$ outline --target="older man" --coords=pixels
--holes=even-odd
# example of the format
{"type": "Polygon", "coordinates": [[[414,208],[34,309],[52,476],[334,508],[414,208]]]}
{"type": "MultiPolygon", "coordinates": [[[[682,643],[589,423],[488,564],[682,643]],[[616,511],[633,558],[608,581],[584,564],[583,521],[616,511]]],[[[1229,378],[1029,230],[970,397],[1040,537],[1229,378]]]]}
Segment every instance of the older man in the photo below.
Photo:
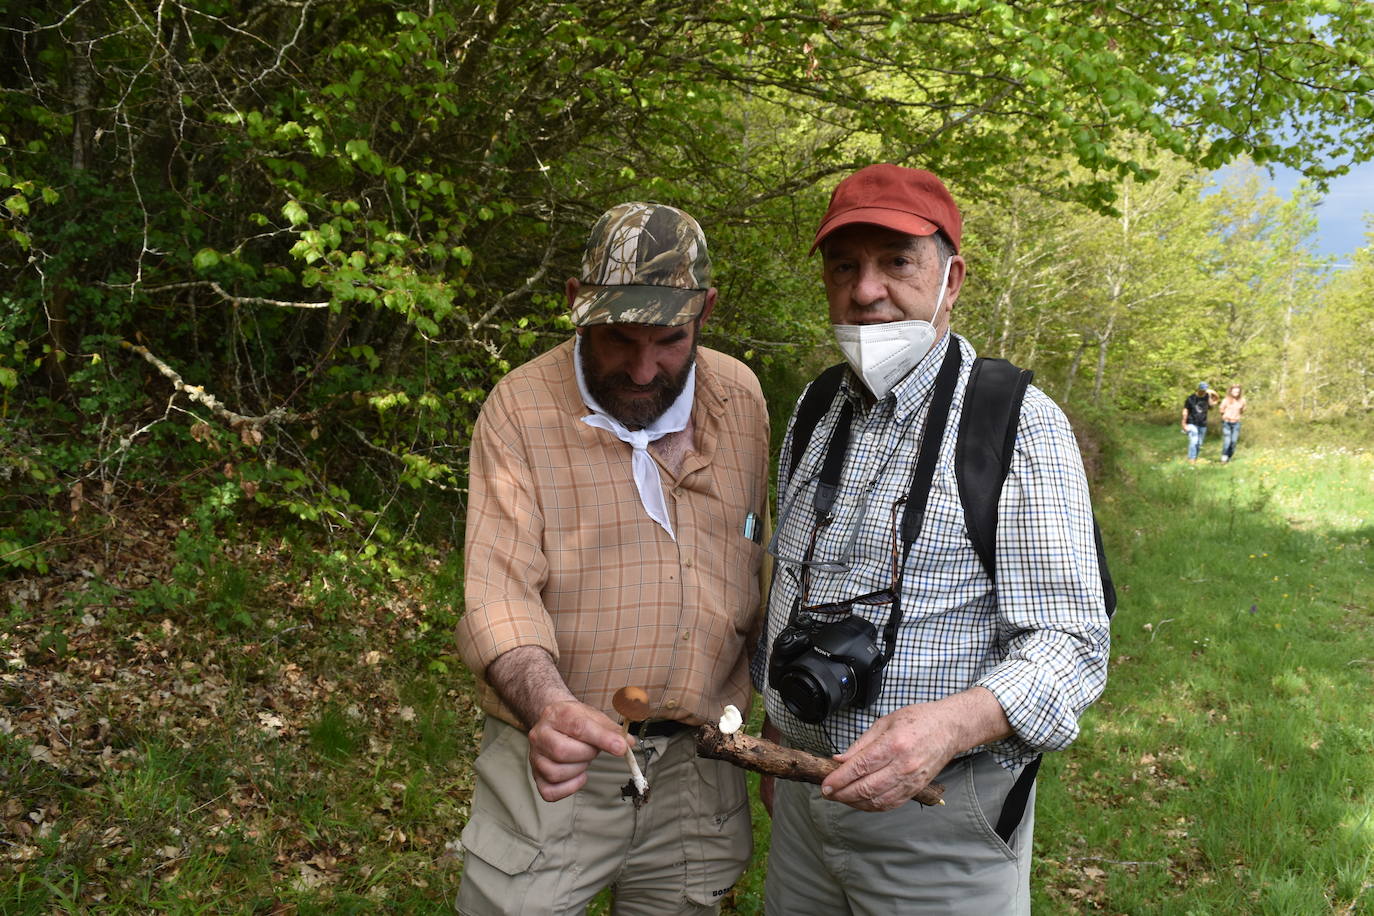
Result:
{"type": "Polygon", "coordinates": [[[1033,818],[1033,773],[1023,775],[1040,752],[1062,749],[1076,737],[1078,716],[1104,689],[1109,633],[1086,482],[1076,442],[1062,413],[1040,390],[1027,389],[998,509],[994,584],[970,540],[955,477],[956,436],[975,354],[968,342],[950,332],[951,315],[965,278],[961,213],[943,183],[930,172],[879,163],[841,181],[815,235],[834,334],[849,366],[792,467],[793,416],[778,477],[779,523],[771,548],[778,559],[766,630],[753,664],[754,683],[766,695],[767,734],[816,753],[835,756],[842,764],[819,787],[764,780],[763,795],[774,818],[765,903],[769,914],[893,913],[1004,914],[1029,912],[1029,855],[1033,818]],[[946,787],[944,806],[924,807],[907,800],[934,779],[946,787]]]}
{"type": "Polygon", "coordinates": [[[759,383],[742,363],[697,344],[714,302],[705,236],[690,215],[669,206],[633,203],[609,209],[591,230],[580,276],[565,285],[577,335],[507,375],[492,391],[474,428],[466,548],[466,610],[457,637],[465,662],[479,677],[486,723],[470,820],[461,837],[467,855],[457,908],[464,914],[581,914],[601,887],[614,887],[616,914],[711,914],[746,865],[751,847],[747,794],[740,770],[695,756],[690,726],[717,718],[726,703],[747,709],[751,693],[746,661],[759,625],[760,525],[766,506],[769,426],[759,383]],[[611,698],[624,685],[644,688],[651,712],[623,737],[611,698]],[[626,753],[639,754],[651,794],[641,807],[627,793],[626,753]]]}

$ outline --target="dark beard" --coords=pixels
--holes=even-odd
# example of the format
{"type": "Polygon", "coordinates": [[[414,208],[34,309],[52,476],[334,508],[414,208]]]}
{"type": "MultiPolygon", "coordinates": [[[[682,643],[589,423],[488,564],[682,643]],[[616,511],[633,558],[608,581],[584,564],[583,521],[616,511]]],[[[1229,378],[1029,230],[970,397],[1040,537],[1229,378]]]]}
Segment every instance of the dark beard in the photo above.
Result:
{"type": "Polygon", "coordinates": [[[585,346],[579,348],[583,375],[589,394],[609,415],[630,430],[643,429],[663,415],[683,391],[695,361],[697,345],[694,339],[690,357],[679,374],[672,376],[659,374],[646,386],[637,386],[626,373],[605,374],[591,347],[585,346]],[[640,393],[651,390],[652,396],[648,398],[631,398],[626,396],[626,392],[640,393]]]}

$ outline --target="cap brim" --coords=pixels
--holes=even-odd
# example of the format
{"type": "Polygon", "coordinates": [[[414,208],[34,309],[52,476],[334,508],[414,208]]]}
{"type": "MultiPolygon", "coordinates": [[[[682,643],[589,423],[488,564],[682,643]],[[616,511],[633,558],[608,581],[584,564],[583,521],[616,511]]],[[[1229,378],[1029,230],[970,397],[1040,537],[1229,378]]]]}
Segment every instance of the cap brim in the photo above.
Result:
{"type": "Polygon", "coordinates": [[[605,286],[584,283],[579,289],[572,307],[572,319],[575,326],[580,327],[603,324],[639,324],[661,326],[679,326],[693,321],[701,312],[706,300],[707,290],[647,285],[623,285],[605,286]]]}
{"type": "Polygon", "coordinates": [[[866,207],[848,210],[822,223],[817,232],[809,253],[814,253],[823,240],[838,229],[853,224],[865,224],[878,226],[913,236],[929,236],[939,231],[939,227],[933,222],[908,212],[882,207],[866,207]]]}

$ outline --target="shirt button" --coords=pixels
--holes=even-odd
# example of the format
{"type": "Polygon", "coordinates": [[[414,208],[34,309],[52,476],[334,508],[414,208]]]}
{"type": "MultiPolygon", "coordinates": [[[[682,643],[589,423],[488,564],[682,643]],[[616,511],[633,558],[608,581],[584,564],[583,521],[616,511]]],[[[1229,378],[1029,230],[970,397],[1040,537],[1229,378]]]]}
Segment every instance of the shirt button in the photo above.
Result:
{"type": "Polygon", "coordinates": [[[683,641],[688,641],[690,638],[690,630],[682,630],[681,637],[683,641]]]}
{"type": "Polygon", "coordinates": [[[684,566],[688,568],[693,568],[693,560],[688,556],[684,561],[684,566]]]}
{"type": "Polygon", "coordinates": [[[679,703],[674,699],[668,699],[665,704],[665,708],[670,709],[675,709],[679,703]]]}

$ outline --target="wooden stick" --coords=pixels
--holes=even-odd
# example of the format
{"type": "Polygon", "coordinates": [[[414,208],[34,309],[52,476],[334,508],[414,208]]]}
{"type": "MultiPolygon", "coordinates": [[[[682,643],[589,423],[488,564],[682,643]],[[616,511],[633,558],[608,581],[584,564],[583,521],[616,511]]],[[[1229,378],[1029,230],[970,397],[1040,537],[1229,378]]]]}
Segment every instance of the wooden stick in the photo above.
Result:
{"type": "MultiPolygon", "coordinates": [[[[726,736],[714,725],[708,723],[699,727],[696,738],[696,754],[703,758],[723,760],[739,767],[766,775],[797,781],[819,784],[841,764],[831,759],[820,757],[798,749],[787,748],[770,741],[739,732],[726,736]]],[[[932,782],[915,794],[914,800],[926,805],[943,805],[944,786],[938,783],[932,782]]]]}

